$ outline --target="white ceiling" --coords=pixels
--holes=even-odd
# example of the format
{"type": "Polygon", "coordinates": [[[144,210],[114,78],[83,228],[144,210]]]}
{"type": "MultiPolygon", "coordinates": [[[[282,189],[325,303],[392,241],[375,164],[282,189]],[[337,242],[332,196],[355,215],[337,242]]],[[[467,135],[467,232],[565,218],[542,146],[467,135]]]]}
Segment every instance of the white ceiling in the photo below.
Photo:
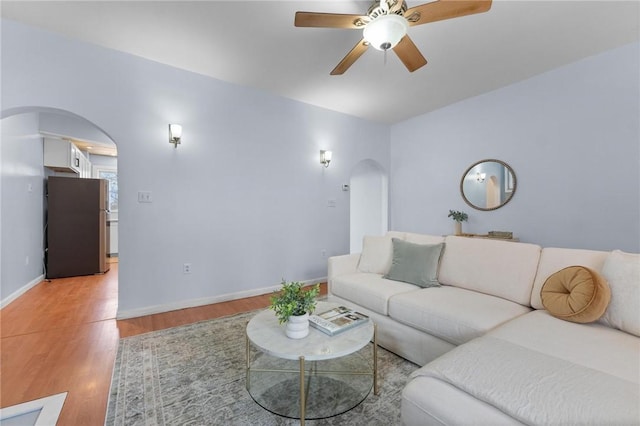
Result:
{"type": "MultiPolygon", "coordinates": [[[[371,48],[342,76],[330,76],[329,72],[361,38],[361,31],[354,30],[293,27],[295,11],[304,11],[365,14],[370,2],[329,0],[319,1],[14,1],[1,0],[1,16],[72,37],[241,85],[257,88],[289,98],[378,122],[395,123],[498,88],[597,53],[640,39],[640,4],[637,0],[619,1],[548,1],[494,0],[491,10],[485,13],[412,27],[408,33],[428,61],[427,65],[413,73],[407,71],[392,51],[384,64],[384,54],[371,48]]],[[[408,0],[408,8],[427,2],[408,0]]]]}

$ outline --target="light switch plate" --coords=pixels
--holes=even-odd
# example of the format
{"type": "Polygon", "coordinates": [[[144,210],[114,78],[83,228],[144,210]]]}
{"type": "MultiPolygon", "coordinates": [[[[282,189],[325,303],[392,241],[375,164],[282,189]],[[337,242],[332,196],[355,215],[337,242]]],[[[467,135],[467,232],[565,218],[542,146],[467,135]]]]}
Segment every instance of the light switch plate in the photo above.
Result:
{"type": "Polygon", "coordinates": [[[138,191],[138,202],[141,203],[151,203],[152,201],[152,193],[149,191],[138,191]]]}

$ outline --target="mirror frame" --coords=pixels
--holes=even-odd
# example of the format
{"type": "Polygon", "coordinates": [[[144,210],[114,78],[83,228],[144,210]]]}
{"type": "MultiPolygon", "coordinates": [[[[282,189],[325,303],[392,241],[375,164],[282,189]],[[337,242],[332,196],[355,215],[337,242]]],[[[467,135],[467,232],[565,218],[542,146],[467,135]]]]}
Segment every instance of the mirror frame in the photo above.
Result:
{"type": "Polygon", "coordinates": [[[471,207],[478,210],[483,211],[490,211],[495,210],[507,204],[514,196],[517,189],[517,180],[516,175],[514,171],[511,166],[503,161],[495,159],[484,159],[474,163],[469,167],[465,171],[462,176],[460,183],[460,192],[464,201],[471,207]],[[506,168],[511,174],[513,178],[513,189],[509,198],[508,198],[496,207],[488,208],[479,207],[471,203],[467,198],[464,193],[464,189],[463,185],[466,177],[473,168],[485,162],[495,162],[500,164],[506,168]]]}

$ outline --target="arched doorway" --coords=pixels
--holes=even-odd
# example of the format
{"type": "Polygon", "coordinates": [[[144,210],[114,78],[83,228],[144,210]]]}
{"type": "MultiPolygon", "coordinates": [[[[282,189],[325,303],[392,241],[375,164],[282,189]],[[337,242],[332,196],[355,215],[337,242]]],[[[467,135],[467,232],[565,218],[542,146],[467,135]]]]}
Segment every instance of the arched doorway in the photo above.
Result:
{"type": "Polygon", "coordinates": [[[365,235],[382,235],[388,231],[388,178],[382,166],[374,160],[367,159],[362,161],[355,166],[350,176],[350,253],[356,253],[362,251],[362,240],[365,235]]]}
{"type": "MultiPolygon", "coordinates": [[[[2,133],[0,148],[0,240],[0,307],[5,306],[45,278],[46,220],[46,203],[45,184],[48,177],[59,173],[44,165],[44,138],[68,142],[78,149],[78,167],[67,174],[76,177],[93,177],[89,162],[92,155],[88,147],[92,145],[95,151],[117,153],[115,143],[108,134],[87,119],[65,110],[42,107],[26,107],[4,110],[0,116],[0,125],[2,133]]],[[[117,171],[117,159],[110,163],[117,171]]],[[[99,154],[93,157],[98,160],[99,154]]]]}
{"type": "Polygon", "coordinates": [[[497,208],[500,204],[500,186],[497,177],[493,175],[487,179],[486,188],[486,208],[490,209],[493,208],[497,208]]]}

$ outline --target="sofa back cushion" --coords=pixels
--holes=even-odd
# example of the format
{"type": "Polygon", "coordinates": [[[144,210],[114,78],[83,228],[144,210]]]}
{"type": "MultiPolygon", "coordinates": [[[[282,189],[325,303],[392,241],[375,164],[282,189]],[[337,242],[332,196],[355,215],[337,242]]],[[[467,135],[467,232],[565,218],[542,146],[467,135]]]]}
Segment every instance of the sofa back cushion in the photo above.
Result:
{"type": "Polygon", "coordinates": [[[537,245],[524,243],[510,242],[486,239],[449,236],[445,240],[445,248],[440,268],[439,280],[441,284],[464,288],[507,299],[525,306],[529,306],[531,297],[531,291],[536,274],[541,248],[537,245]]]}
{"type": "Polygon", "coordinates": [[[536,309],[545,309],[540,294],[543,286],[546,280],[553,274],[567,267],[576,265],[586,267],[600,273],[609,252],[577,249],[559,248],[543,248],[541,253],[538,267],[531,295],[531,306],[536,309]]]}
{"type": "Polygon", "coordinates": [[[389,238],[397,238],[403,240],[405,240],[407,235],[409,235],[407,233],[398,231],[388,231],[385,236],[389,238]]]}
{"type": "Polygon", "coordinates": [[[420,244],[436,244],[443,243],[446,239],[442,236],[438,236],[425,234],[406,233],[405,240],[411,243],[420,244]]]}

